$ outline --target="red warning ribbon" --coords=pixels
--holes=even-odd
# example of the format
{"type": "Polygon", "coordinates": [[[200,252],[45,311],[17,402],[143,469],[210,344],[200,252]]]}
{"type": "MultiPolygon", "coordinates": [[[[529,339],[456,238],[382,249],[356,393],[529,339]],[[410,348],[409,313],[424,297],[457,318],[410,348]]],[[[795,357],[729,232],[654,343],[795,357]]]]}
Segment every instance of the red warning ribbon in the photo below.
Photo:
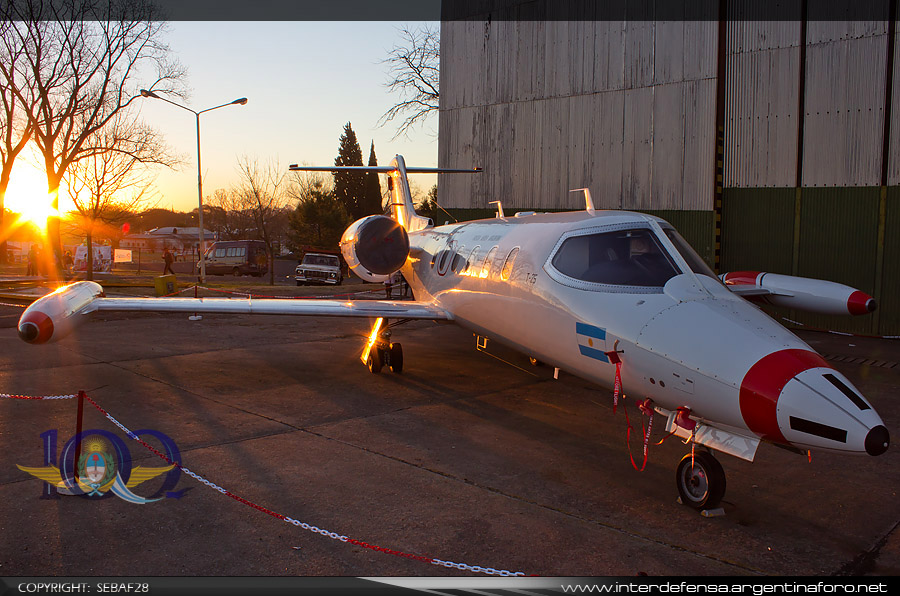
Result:
{"type": "Polygon", "coordinates": [[[631,432],[633,428],[628,417],[627,408],[625,408],[623,403],[623,411],[625,412],[627,428],[626,441],[629,451],[629,455],[633,467],[639,472],[644,471],[647,463],[649,450],[649,444],[652,426],[654,411],[652,407],[652,402],[649,398],[637,404],[642,414],[641,420],[643,435],[643,460],[640,469],[634,460],[631,450],[630,439],[631,432]],[[643,414],[649,414],[648,422],[645,428],[643,421],[643,414]]]}
{"type": "Polygon", "coordinates": [[[616,368],[614,385],[613,406],[613,411],[615,414],[618,403],[621,387],[621,361],[616,363],[616,368]]]}
{"type": "Polygon", "coordinates": [[[614,384],[613,407],[613,413],[617,412],[616,411],[622,386],[621,377],[621,370],[622,362],[616,351],[605,352],[605,355],[609,358],[609,362],[615,364],[616,367],[614,384]]]}

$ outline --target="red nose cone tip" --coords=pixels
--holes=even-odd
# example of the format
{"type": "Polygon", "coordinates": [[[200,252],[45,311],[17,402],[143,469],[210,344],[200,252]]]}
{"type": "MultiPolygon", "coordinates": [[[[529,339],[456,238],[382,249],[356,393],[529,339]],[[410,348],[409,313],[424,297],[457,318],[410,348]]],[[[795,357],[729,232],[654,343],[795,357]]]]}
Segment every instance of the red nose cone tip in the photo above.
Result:
{"type": "Polygon", "coordinates": [[[789,381],[805,370],[822,367],[830,368],[824,359],[813,351],[798,349],[787,349],[769,354],[754,364],[746,374],[741,384],[739,402],[742,416],[749,429],[762,438],[780,443],[788,442],[780,430],[777,419],[777,403],[782,391],[789,381]]]}
{"type": "Polygon", "coordinates": [[[18,335],[25,342],[33,344],[40,344],[45,343],[52,337],[53,331],[53,324],[51,319],[46,314],[39,312],[32,312],[24,315],[20,321],[18,327],[18,335]]]}
{"type": "Polygon", "coordinates": [[[848,299],[847,306],[848,312],[853,315],[864,315],[875,311],[877,307],[877,303],[872,297],[865,293],[860,291],[854,291],[848,299]]]}

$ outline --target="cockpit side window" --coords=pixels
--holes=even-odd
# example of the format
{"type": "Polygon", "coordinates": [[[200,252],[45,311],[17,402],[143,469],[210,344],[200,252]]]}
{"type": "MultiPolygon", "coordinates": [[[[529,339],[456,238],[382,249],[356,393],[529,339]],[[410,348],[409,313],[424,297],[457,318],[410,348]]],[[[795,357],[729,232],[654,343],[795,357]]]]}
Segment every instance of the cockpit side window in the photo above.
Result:
{"type": "Polygon", "coordinates": [[[653,287],[662,287],[671,278],[680,272],[650,229],[631,229],[569,237],[563,242],[552,259],[552,266],[565,275],[576,280],[599,284],[653,287]]]}
{"type": "Polygon", "coordinates": [[[677,231],[672,228],[665,227],[663,230],[694,273],[705,275],[717,280],[719,279],[709,266],[706,263],[677,231]]]}

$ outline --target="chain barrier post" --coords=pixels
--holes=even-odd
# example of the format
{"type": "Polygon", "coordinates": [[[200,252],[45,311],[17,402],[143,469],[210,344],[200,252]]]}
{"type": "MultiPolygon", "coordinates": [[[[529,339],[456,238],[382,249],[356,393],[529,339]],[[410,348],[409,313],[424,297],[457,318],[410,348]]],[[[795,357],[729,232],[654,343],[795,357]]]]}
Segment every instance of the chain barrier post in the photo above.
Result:
{"type": "Polygon", "coordinates": [[[75,484],[77,487],[79,479],[78,464],[80,459],[81,451],[81,439],[80,441],[83,425],[83,409],[85,393],[82,389],[77,395],[77,409],[76,432],[75,436],[76,440],[74,459],[74,476],[75,484]]]}

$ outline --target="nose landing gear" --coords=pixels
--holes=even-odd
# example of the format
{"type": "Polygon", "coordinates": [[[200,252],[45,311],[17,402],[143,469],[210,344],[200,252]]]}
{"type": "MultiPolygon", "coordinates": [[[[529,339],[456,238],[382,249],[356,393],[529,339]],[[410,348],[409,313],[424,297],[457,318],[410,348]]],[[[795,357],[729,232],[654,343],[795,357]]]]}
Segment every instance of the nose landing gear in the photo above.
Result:
{"type": "Polygon", "coordinates": [[[721,465],[710,452],[700,451],[693,456],[688,453],[680,462],[676,471],[676,483],[683,504],[698,510],[710,510],[718,507],[724,495],[726,488],[726,479],[724,471],[721,465]]]}

